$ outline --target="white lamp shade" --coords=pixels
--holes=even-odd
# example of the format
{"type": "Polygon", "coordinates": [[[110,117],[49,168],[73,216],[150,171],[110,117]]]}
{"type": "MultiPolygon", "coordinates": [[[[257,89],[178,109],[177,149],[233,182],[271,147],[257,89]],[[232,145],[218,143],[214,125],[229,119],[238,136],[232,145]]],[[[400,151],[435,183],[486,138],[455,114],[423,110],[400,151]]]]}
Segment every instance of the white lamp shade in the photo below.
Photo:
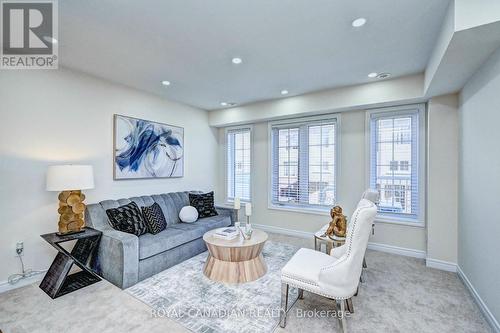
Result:
{"type": "Polygon", "coordinates": [[[47,171],[46,186],[47,191],[81,190],[94,188],[93,167],[89,165],[58,165],[56,166],[50,166],[47,171]]]}

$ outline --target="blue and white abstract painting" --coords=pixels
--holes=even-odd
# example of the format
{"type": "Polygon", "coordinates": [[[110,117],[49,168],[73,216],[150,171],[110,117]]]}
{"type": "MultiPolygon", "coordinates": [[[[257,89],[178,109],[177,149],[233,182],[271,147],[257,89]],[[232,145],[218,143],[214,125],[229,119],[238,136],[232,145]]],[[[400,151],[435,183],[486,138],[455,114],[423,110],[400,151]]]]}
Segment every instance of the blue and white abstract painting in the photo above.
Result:
{"type": "Polygon", "coordinates": [[[184,147],[183,143],[184,135],[184,129],[180,127],[119,115],[114,115],[114,179],[158,178],[182,177],[184,166],[184,147]]]}

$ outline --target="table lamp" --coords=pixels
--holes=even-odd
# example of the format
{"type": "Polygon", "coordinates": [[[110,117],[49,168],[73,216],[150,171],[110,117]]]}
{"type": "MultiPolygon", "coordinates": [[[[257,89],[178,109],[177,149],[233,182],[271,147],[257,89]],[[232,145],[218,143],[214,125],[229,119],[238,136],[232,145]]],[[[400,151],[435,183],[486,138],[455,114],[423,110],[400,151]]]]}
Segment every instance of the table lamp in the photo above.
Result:
{"type": "Polygon", "coordinates": [[[59,207],[58,212],[60,215],[58,226],[59,230],[58,234],[61,235],[81,232],[85,226],[84,217],[85,206],[83,202],[85,197],[81,190],[90,189],[94,188],[93,169],[91,165],[58,165],[49,167],[47,171],[46,184],[47,191],[61,191],[58,197],[59,201],[59,207]]]}

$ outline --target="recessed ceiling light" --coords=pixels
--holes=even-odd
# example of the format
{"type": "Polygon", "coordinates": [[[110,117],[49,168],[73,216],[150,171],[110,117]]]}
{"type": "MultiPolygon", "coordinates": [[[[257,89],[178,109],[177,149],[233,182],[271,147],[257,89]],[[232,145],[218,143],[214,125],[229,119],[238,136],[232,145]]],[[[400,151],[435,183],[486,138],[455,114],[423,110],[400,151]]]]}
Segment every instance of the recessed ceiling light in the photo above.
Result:
{"type": "Polygon", "coordinates": [[[221,102],[220,105],[223,106],[228,106],[228,103],[226,102],[221,102]]]}
{"type": "Polygon", "coordinates": [[[48,42],[52,44],[57,44],[58,42],[58,40],[50,36],[44,36],[43,39],[48,42]]]}
{"type": "Polygon", "coordinates": [[[384,79],[389,77],[392,75],[389,73],[381,73],[377,75],[377,78],[380,79],[384,79]]]}
{"type": "Polygon", "coordinates": [[[356,27],[360,27],[366,24],[367,20],[364,18],[360,18],[356,19],[352,22],[352,26],[358,28],[356,27]]]}
{"type": "Polygon", "coordinates": [[[367,77],[372,78],[376,78],[378,74],[379,73],[373,72],[367,75],[369,76],[367,77]]]}
{"type": "Polygon", "coordinates": [[[232,63],[235,64],[240,64],[242,63],[242,59],[238,57],[236,57],[232,59],[232,63]]]}
{"type": "Polygon", "coordinates": [[[281,94],[284,95],[286,95],[290,92],[287,90],[281,90],[281,94]]]}
{"type": "Polygon", "coordinates": [[[161,84],[165,86],[169,86],[171,84],[170,81],[164,80],[165,81],[161,81],[161,84]]]}

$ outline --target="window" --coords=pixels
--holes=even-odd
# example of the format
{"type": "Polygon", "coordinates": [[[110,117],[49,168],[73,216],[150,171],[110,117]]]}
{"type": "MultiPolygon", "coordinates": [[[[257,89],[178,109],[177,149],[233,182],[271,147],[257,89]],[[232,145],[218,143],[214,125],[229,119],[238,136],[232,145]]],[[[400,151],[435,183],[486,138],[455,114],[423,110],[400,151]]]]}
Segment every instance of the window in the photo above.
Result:
{"type": "Polygon", "coordinates": [[[227,200],[231,201],[238,196],[241,200],[247,201],[251,201],[251,128],[249,127],[226,129],[226,174],[227,200]]]}
{"type": "Polygon", "coordinates": [[[270,200],[272,206],[287,207],[295,207],[323,209],[332,205],[336,202],[336,181],[337,117],[313,118],[309,120],[300,119],[274,123],[270,123],[271,147],[271,191],[270,200]]]}
{"type": "Polygon", "coordinates": [[[423,168],[422,163],[423,155],[420,150],[423,146],[420,141],[425,137],[421,132],[423,127],[423,109],[420,105],[406,108],[393,108],[369,113],[370,144],[369,173],[370,187],[378,189],[380,194],[379,218],[383,219],[413,223],[422,221],[423,168]]]}
{"type": "Polygon", "coordinates": [[[398,161],[390,161],[390,170],[393,171],[397,171],[398,169],[398,161]]]}

